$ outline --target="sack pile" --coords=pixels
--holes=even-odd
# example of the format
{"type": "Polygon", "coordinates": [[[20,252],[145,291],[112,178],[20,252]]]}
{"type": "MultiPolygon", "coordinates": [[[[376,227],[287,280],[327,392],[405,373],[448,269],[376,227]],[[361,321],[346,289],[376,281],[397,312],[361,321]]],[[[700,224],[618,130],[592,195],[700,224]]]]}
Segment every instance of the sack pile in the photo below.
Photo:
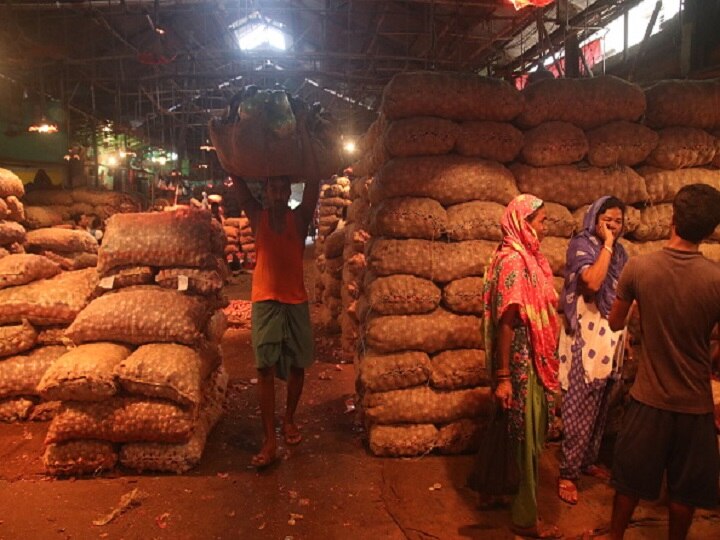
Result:
{"type": "Polygon", "coordinates": [[[117,213],[128,213],[141,211],[141,201],[137,196],[113,191],[95,190],[87,188],[75,188],[73,189],[40,189],[27,192],[24,199],[26,209],[24,222],[28,229],[34,229],[50,227],[71,222],[74,215],[81,214],[96,215],[104,220],[117,213]]]}
{"type": "MultiPolygon", "coordinates": [[[[242,254],[241,258],[253,266],[256,261],[256,253],[255,238],[250,225],[249,221],[244,212],[241,212],[241,217],[237,218],[226,218],[225,223],[226,227],[234,227],[237,231],[236,237],[237,239],[238,252],[242,254]]],[[[228,254],[228,250],[226,247],[226,254],[228,254]]]]}
{"type": "Polygon", "coordinates": [[[0,258],[11,254],[24,253],[24,244],[26,235],[26,231],[22,224],[25,219],[24,205],[20,200],[24,194],[24,186],[19,177],[9,170],[0,168],[0,258]]]}
{"type": "Polygon", "coordinates": [[[56,475],[81,475],[112,469],[118,463],[130,469],[185,472],[199,463],[208,433],[219,418],[227,382],[219,344],[226,327],[225,314],[220,310],[223,281],[217,264],[224,248],[207,212],[191,210],[155,213],[116,214],[108,222],[97,270],[100,294],[81,311],[65,334],[77,346],[58,359],[38,384],[39,394],[63,403],[51,424],[46,439],[44,462],[48,473],[56,475]]]}
{"type": "Polygon", "coordinates": [[[86,230],[49,227],[28,231],[25,242],[26,252],[40,254],[50,259],[56,263],[64,270],[77,270],[97,266],[98,241],[86,230]]]}

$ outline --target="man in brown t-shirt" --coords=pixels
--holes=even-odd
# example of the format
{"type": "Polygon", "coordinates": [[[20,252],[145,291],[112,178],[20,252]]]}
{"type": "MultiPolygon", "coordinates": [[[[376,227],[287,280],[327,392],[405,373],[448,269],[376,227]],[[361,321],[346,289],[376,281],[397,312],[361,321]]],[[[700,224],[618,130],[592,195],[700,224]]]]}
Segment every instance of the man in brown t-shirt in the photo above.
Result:
{"type": "Polygon", "coordinates": [[[720,222],[720,192],[708,185],[694,184],[682,188],[674,199],[671,239],[662,251],[630,259],[619,280],[616,299],[608,319],[613,331],[623,328],[632,303],[636,301],[639,307],[643,347],[635,382],[630,391],[631,398],[616,445],[613,467],[613,484],[616,489],[611,526],[611,539],[621,539],[639,499],[658,499],[663,473],[667,473],[669,497],[669,539],[681,539],[687,536],[695,508],[717,506],[720,462],[714,428],[711,377],[710,335],[720,318],[720,265],[705,258],[699,251],[699,244],[711,234],[720,222]]]}

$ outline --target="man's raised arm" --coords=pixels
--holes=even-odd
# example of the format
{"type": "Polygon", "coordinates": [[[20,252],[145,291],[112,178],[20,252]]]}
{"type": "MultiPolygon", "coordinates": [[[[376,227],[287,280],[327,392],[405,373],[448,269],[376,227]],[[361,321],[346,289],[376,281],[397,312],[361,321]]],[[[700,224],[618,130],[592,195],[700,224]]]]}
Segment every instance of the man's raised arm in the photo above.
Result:
{"type": "Polygon", "coordinates": [[[249,221],[254,234],[256,231],[256,225],[261,207],[259,203],[252,194],[245,181],[242,178],[232,175],[233,184],[232,193],[236,196],[240,210],[244,211],[249,220],[249,221]]]}

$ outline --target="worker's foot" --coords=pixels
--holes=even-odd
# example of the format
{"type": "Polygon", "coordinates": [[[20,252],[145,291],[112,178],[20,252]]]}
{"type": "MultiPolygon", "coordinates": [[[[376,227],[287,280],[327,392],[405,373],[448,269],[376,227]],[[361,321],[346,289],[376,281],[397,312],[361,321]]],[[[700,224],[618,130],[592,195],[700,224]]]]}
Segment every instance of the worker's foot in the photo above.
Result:
{"type": "Polygon", "coordinates": [[[277,446],[275,441],[271,441],[265,443],[259,453],[252,457],[251,464],[255,467],[261,469],[266,467],[277,461],[277,446]]]}
{"type": "Polygon", "coordinates": [[[606,481],[610,481],[611,477],[611,472],[605,467],[598,465],[591,465],[582,469],[582,473],[588,476],[594,477],[601,480],[606,481]]]}
{"type": "Polygon", "coordinates": [[[492,510],[506,507],[510,506],[511,501],[510,497],[504,496],[500,496],[483,494],[479,494],[478,499],[477,508],[482,511],[492,510]]]}
{"type": "Polygon", "coordinates": [[[511,531],[516,535],[524,538],[543,539],[557,539],[562,538],[562,535],[557,527],[553,525],[546,525],[539,520],[534,527],[521,527],[514,525],[511,526],[511,531]]]}
{"type": "Polygon", "coordinates": [[[561,500],[568,504],[573,505],[577,504],[578,500],[578,495],[577,486],[574,481],[569,479],[559,478],[558,481],[558,495],[561,500]]]}
{"type": "Polygon", "coordinates": [[[303,439],[302,435],[297,427],[294,423],[284,423],[281,429],[281,432],[284,438],[285,444],[292,446],[299,444],[303,439]]]}

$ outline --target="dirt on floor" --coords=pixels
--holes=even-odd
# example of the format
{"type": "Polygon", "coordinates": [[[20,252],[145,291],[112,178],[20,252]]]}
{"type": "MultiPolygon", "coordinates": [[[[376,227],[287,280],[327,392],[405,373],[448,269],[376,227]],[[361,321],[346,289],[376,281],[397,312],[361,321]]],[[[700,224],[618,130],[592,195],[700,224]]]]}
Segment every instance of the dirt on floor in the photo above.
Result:
{"type": "MultiPolygon", "coordinates": [[[[351,365],[336,364],[330,345],[338,341],[318,331],[319,359],[307,372],[305,389],[297,418],[305,439],[298,447],[280,447],[281,461],[260,473],[250,466],[251,456],[258,450],[261,436],[249,329],[229,329],[224,339],[225,362],[231,377],[226,414],[211,435],[200,467],[186,475],[136,475],[121,471],[98,478],[56,480],[43,475],[41,456],[47,423],[0,425],[0,539],[278,539],[501,539],[510,538],[508,510],[476,511],[474,493],[466,487],[466,479],[473,466],[473,456],[427,456],[411,459],[374,458],[368,452],[364,435],[353,412],[354,373],[351,365]],[[92,524],[119,506],[122,496],[137,490],[139,504],[105,525],[92,524]]],[[[547,521],[557,523],[568,538],[577,537],[586,530],[608,523],[612,493],[608,485],[591,478],[582,478],[579,505],[570,508],[556,497],[559,446],[551,443],[541,461],[540,513],[547,521]]],[[[667,525],[665,507],[660,502],[641,505],[626,537],[632,540],[664,538],[667,525]]],[[[691,539],[720,538],[720,512],[698,512],[691,530],[691,539]]],[[[250,275],[236,276],[227,291],[232,298],[249,298],[250,275]]],[[[283,383],[277,382],[277,410],[281,412],[284,399],[283,383]]],[[[312,264],[308,264],[309,291],[314,279],[312,264]]]]}

